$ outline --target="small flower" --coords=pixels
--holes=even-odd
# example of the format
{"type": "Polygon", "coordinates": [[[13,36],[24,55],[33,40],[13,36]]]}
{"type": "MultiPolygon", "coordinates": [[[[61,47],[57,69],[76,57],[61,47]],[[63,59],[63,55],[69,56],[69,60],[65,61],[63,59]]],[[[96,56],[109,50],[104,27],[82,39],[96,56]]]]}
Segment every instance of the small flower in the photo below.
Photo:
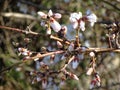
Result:
{"type": "Polygon", "coordinates": [[[71,14],[69,19],[70,19],[71,24],[72,23],[74,29],[76,29],[78,26],[78,19],[79,21],[81,17],[82,19],[82,13],[80,12],[78,13],[73,13],[71,14]]]}
{"type": "Polygon", "coordinates": [[[95,22],[97,22],[97,16],[93,13],[89,15],[88,14],[87,18],[90,23],[90,24],[93,28],[95,22]]]}

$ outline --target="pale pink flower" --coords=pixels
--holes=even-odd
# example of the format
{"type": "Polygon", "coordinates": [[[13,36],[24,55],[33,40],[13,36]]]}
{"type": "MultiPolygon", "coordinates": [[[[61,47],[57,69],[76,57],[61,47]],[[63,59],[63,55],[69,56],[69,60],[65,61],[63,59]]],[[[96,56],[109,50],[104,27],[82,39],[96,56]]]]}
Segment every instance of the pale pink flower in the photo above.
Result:
{"type": "Polygon", "coordinates": [[[89,15],[88,14],[87,18],[90,23],[90,24],[93,28],[95,22],[97,22],[97,16],[93,13],[89,15]]]}

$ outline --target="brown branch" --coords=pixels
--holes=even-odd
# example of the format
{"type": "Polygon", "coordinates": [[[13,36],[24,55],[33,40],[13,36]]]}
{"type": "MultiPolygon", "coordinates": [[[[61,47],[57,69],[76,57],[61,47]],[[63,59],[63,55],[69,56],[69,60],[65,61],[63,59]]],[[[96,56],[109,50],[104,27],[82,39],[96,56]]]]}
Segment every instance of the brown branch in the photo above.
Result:
{"type": "Polygon", "coordinates": [[[11,17],[23,19],[28,19],[33,20],[37,20],[39,19],[31,15],[19,13],[9,12],[5,12],[7,13],[1,13],[0,15],[5,17],[9,17],[7,18],[11,17]]]}
{"type": "Polygon", "coordinates": [[[38,35],[40,34],[38,33],[30,31],[24,30],[23,30],[15,28],[8,27],[4,26],[0,26],[0,28],[5,29],[11,31],[13,31],[25,34],[38,35]]]}
{"type": "Polygon", "coordinates": [[[8,71],[17,66],[20,64],[27,62],[30,60],[33,60],[37,58],[43,58],[43,57],[55,54],[60,54],[65,52],[61,50],[62,51],[57,51],[51,52],[44,54],[39,54],[37,55],[26,59],[14,64],[0,71],[0,73],[2,73],[8,71]]]}

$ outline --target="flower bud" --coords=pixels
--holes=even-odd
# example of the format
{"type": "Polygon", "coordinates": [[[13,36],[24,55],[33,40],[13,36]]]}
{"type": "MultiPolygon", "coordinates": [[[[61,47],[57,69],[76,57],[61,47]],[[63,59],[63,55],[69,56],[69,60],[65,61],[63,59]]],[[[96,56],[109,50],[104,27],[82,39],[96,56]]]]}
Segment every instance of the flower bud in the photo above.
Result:
{"type": "Polygon", "coordinates": [[[95,54],[94,52],[90,52],[89,54],[92,58],[93,56],[94,58],[95,54]]]}
{"type": "Polygon", "coordinates": [[[55,13],[53,16],[54,18],[59,19],[63,16],[59,13],[55,13]]]}
{"type": "Polygon", "coordinates": [[[91,67],[87,70],[86,74],[89,75],[91,75],[93,71],[93,68],[91,67]]]}
{"type": "Polygon", "coordinates": [[[52,10],[49,10],[48,15],[49,17],[53,16],[53,14],[52,10]]]}

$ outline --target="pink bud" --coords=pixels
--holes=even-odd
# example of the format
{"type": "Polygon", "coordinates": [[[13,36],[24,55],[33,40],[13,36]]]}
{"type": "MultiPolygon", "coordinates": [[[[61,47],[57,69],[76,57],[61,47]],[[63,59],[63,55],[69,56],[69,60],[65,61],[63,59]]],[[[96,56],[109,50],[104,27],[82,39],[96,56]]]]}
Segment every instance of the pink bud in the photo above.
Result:
{"type": "Polygon", "coordinates": [[[59,19],[63,16],[59,13],[55,13],[53,17],[57,19],[59,19]]]}
{"type": "Polygon", "coordinates": [[[91,69],[90,67],[86,73],[87,75],[91,75],[93,71],[93,70],[92,66],[91,69]]]}

